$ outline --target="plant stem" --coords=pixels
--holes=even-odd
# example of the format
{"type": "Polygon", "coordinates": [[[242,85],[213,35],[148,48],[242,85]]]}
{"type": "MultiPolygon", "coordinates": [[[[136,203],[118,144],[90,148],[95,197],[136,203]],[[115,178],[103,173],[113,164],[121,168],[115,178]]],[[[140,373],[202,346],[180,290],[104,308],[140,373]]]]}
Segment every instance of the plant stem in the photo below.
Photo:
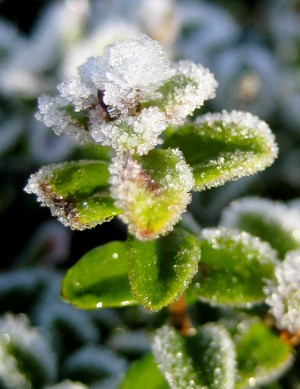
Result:
{"type": "Polygon", "coordinates": [[[192,325],[189,317],[187,311],[184,297],[183,293],[178,299],[169,305],[169,309],[171,321],[173,326],[184,336],[188,335],[191,331],[192,329],[192,325]]]}

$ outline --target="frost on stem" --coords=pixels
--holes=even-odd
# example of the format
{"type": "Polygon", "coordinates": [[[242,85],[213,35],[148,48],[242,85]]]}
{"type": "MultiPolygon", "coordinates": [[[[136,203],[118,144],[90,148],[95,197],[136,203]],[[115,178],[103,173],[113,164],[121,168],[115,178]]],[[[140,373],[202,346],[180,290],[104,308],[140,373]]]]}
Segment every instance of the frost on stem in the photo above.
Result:
{"type": "Polygon", "coordinates": [[[192,114],[195,109],[201,107],[204,101],[215,96],[216,81],[211,73],[201,66],[186,61],[173,64],[166,58],[159,43],[142,34],[138,39],[114,44],[106,47],[102,57],[91,57],[79,69],[78,77],[64,82],[58,85],[59,95],[55,97],[43,96],[39,99],[39,110],[35,118],[44,122],[47,126],[52,127],[57,134],[64,132],[75,135],[82,141],[91,139],[99,144],[112,147],[118,152],[126,151],[133,154],[143,155],[160,143],[159,136],[169,124],[182,122],[186,116],[192,114]]]}
{"type": "Polygon", "coordinates": [[[275,270],[275,276],[276,280],[273,282],[269,280],[267,281],[267,285],[264,290],[266,295],[267,295],[266,302],[270,307],[270,313],[274,316],[278,328],[282,329],[286,329],[292,334],[300,329],[300,250],[296,250],[288,253],[284,261],[277,266],[275,270]]]}

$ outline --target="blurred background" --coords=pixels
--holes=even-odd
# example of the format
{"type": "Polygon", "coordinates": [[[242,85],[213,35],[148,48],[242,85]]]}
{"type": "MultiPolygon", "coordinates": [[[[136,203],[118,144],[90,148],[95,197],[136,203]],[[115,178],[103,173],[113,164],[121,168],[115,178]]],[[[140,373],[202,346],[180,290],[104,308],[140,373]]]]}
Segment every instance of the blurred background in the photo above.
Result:
{"type": "MultiPolygon", "coordinates": [[[[254,195],[287,202],[300,199],[300,1],[294,0],[239,1],[163,0],[25,0],[0,0],[0,217],[1,221],[0,334],[13,333],[20,347],[30,354],[39,367],[40,375],[33,370],[27,374],[0,349],[0,382],[3,388],[72,388],[113,389],[117,384],[119,374],[126,370],[128,363],[149,350],[149,340],[144,328],[154,328],[165,314],[151,315],[138,307],[90,312],[75,309],[59,299],[60,280],[67,268],[77,261],[87,250],[109,241],[126,237],[125,227],[116,220],[86,231],[74,232],[64,227],[36,202],[35,196],[26,194],[23,189],[30,174],[36,172],[42,165],[83,158],[96,158],[107,155],[106,151],[89,144],[79,146],[69,138],[56,135],[34,117],[37,107],[37,98],[42,94],[56,94],[56,85],[76,74],[76,69],[91,56],[99,56],[107,44],[133,38],[143,33],[160,42],[170,60],[189,59],[201,63],[210,69],[219,83],[216,98],[206,103],[198,113],[237,109],[251,112],[267,122],[276,136],[279,147],[279,158],[266,171],[206,192],[194,194],[190,210],[199,224],[205,226],[217,224],[221,210],[233,200],[246,195],[254,195]]],[[[2,336],[0,343],[8,340],[2,336]]]]}

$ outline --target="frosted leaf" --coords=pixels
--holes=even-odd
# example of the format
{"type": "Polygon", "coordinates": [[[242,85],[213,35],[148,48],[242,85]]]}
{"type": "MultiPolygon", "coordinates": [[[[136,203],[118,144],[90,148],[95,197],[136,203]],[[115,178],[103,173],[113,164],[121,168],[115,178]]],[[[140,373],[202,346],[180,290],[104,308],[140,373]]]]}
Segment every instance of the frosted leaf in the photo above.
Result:
{"type": "Polygon", "coordinates": [[[76,138],[81,142],[83,142],[91,139],[88,131],[86,131],[85,126],[78,121],[74,119],[67,113],[68,103],[65,99],[60,96],[54,97],[44,95],[39,98],[38,103],[38,107],[39,109],[35,116],[37,120],[39,120],[45,123],[47,127],[51,127],[57,135],[61,135],[62,133],[66,133],[76,138]]]}
{"type": "Polygon", "coordinates": [[[164,375],[172,389],[184,388],[191,389],[230,389],[234,388],[235,374],[235,352],[234,345],[227,331],[223,326],[213,323],[208,323],[203,326],[198,328],[195,334],[183,337],[175,330],[167,326],[160,328],[154,337],[153,348],[153,353],[160,369],[164,375]]]}
{"type": "Polygon", "coordinates": [[[193,113],[195,109],[199,108],[203,105],[204,101],[215,97],[215,91],[218,84],[214,78],[213,74],[206,68],[199,64],[196,64],[190,61],[180,61],[172,66],[174,67],[175,73],[168,86],[169,90],[164,96],[165,112],[170,124],[181,124],[185,118],[193,113]]]}
{"type": "Polygon", "coordinates": [[[196,374],[192,366],[192,358],[182,354],[182,344],[183,342],[179,334],[175,329],[165,326],[158,330],[153,342],[153,353],[160,369],[164,375],[169,384],[172,389],[180,388],[193,389],[205,389],[205,387],[196,384],[197,380],[196,374]],[[191,385],[186,386],[187,381],[189,381],[191,385]]]}
{"type": "Polygon", "coordinates": [[[153,239],[172,230],[174,225],[180,220],[181,213],[185,212],[187,206],[191,200],[191,196],[189,192],[193,188],[194,181],[191,169],[186,163],[181,152],[177,149],[170,149],[168,150],[153,150],[139,162],[138,160],[127,156],[120,155],[114,158],[110,167],[110,174],[111,194],[115,201],[115,205],[124,212],[119,217],[129,226],[129,231],[139,239],[153,239]],[[149,169],[143,167],[143,163],[151,165],[149,169]]]}
{"type": "Polygon", "coordinates": [[[40,371],[40,377],[45,383],[54,379],[56,375],[56,363],[55,356],[53,352],[46,341],[36,329],[31,327],[27,318],[25,315],[14,316],[11,314],[6,314],[0,321],[0,381],[5,384],[5,387],[13,389],[31,389],[33,383],[30,379],[34,379],[34,371],[30,370],[30,366],[34,369],[38,368],[40,371]],[[22,359],[32,361],[26,365],[22,359]],[[19,368],[23,365],[23,369],[19,368]]]}
{"type": "Polygon", "coordinates": [[[300,250],[296,250],[289,252],[283,262],[278,265],[275,270],[275,274],[276,282],[268,281],[265,288],[266,302],[270,307],[270,313],[274,316],[277,326],[282,329],[287,329],[289,332],[294,333],[300,329],[300,250]]]}
{"type": "Polygon", "coordinates": [[[161,46],[155,41],[142,34],[139,39],[131,40],[113,45],[107,47],[104,51],[103,57],[98,59],[98,67],[93,66],[90,70],[92,80],[95,86],[100,90],[105,90],[104,103],[114,107],[122,113],[126,114],[128,110],[134,108],[138,102],[146,101],[154,97],[157,89],[162,83],[173,75],[171,64],[164,56],[161,46]]]}
{"type": "MultiPolygon", "coordinates": [[[[198,118],[196,124],[204,124],[211,127],[212,131],[212,138],[218,138],[218,132],[227,131],[228,143],[239,143],[239,139],[249,139],[249,150],[243,151],[238,149],[230,154],[229,164],[218,181],[211,186],[218,186],[223,184],[229,180],[234,180],[247,175],[250,175],[263,170],[274,162],[278,155],[278,147],[276,143],[274,134],[266,123],[250,113],[241,111],[234,111],[228,112],[224,109],[221,113],[208,113],[198,118]]],[[[217,159],[209,161],[209,164],[222,166],[228,157],[225,151],[219,155],[217,159]]]]}
{"type": "Polygon", "coordinates": [[[236,388],[241,389],[252,387],[263,387],[273,382],[284,375],[294,362],[294,356],[292,347],[287,343],[280,340],[277,334],[272,331],[266,324],[257,317],[249,316],[238,323],[233,330],[235,333],[233,338],[235,343],[237,358],[237,363],[236,388]]]}
{"type": "Polygon", "coordinates": [[[258,236],[262,239],[268,241],[279,253],[281,258],[285,256],[286,252],[300,248],[300,211],[291,207],[283,202],[270,200],[257,197],[245,197],[234,201],[226,208],[223,211],[220,222],[224,226],[248,231],[253,234],[258,236]]]}
{"type": "Polygon", "coordinates": [[[120,152],[128,150],[132,153],[136,153],[139,155],[144,155],[158,144],[163,142],[158,138],[162,131],[166,128],[167,124],[163,113],[156,107],[144,108],[139,116],[122,116],[114,121],[105,123],[98,121],[96,111],[91,111],[90,118],[91,124],[90,131],[91,135],[96,142],[108,146],[112,146],[115,150],[120,152]]]}
{"type": "Polygon", "coordinates": [[[209,228],[203,229],[200,239],[201,245],[201,261],[199,265],[200,270],[194,281],[194,292],[199,299],[213,306],[225,306],[249,308],[258,303],[262,303],[265,298],[263,290],[265,285],[264,279],[272,279],[274,276],[274,271],[275,267],[278,263],[277,254],[266,241],[264,242],[248,233],[223,228],[209,228]]]}
{"type": "Polygon", "coordinates": [[[31,175],[24,189],[27,193],[37,195],[37,201],[41,203],[41,206],[49,207],[52,215],[56,217],[64,225],[72,229],[83,230],[87,228],[92,228],[99,224],[110,220],[120,212],[113,204],[113,199],[109,196],[108,189],[108,163],[100,160],[83,160],[49,165],[43,167],[37,172],[31,175]]]}
{"type": "Polygon", "coordinates": [[[57,88],[63,98],[65,98],[68,102],[73,104],[76,112],[89,108],[95,99],[93,96],[93,92],[95,95],[95,91],[86,86],[81,80],[77,78],[72,79],[64,82],[58,85],[57,88]]]}
{"type": "MultiPolygon", "coordinates": [[[[256,258],[261,264],[265,264],[272,263],[276,266],[278,263],[277,254],[275,250],[272,249],[270,245],[266,242],[261,241],[260,239],[246,232],[232,229],[227,229],[223,227],[218,228],[206,228],[202,230],[202,239],[211,243],[214,249],[219,250],[225,242],[228,246],[227,245],[227,249],[230,253],[234,253],[235,248],[238,244],[243,248],[242,251],[246,252],[248,247],[256,251],[256,258]]],[[[247,259],[250,261],[254,259],[250,255],[247,259]]]]}

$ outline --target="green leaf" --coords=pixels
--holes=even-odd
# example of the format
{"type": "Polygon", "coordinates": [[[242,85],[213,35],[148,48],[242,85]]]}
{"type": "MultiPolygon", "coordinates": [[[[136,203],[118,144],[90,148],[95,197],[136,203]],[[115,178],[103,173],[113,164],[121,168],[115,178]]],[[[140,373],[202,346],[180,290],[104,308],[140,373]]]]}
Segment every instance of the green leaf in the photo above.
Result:
{"type": "Polygon", "coordinates": [[[265,298],[263,290],[265,284],[263,279],[273,279],[275,266],[278,264],[276,253],[266,242],[263,242],[247,233],[223,228],[217,229],[207,229],[202,230],[201,245],[201,261],[199,265],[199,271],[197,275],[194,279],[194,291],[200,299],[208,302],[213,305],[223,305],[251,307],[255,303],[263,302],[265,298]]]}
{"type": "Polygon", "coordinates": [[[201,190],[222,185],[228,181],[238,179],[244,176],[250,175],[263,170],[267,167],[272,164],[277,155],[277,146],[275,142],[274,136],[269,128],[265,123],[249,113],[234,111],[230,113],[223,111],[222,113],[208,114],[202,117],[195,123],[186,124],[174,130],[172,136],[171,134],[162,147],[167,148],[178,148],[182,151],[187,162],[192,167],[195,180],[194,190],[201,190]]]}
{"type": "Polygon", "coordinates": [[[114,241],[98,247],[88,252],[72,267],[67,272],[62,284],[62,294],[63,298],[78,307],[88,309],[103,307],[120,307],[135,304],[135,299],[132,295],[130,288],[127,271],[127,262],[126,243],[114,241]]]}
{"type": "Polygon", "coordinates": [[[168,235],[160,238],[154,241],[143,242],[132,237],[128,239],[129,271],[129,275],[132,291],[139,303],[148,309],[156,311],[169,304],[177,298],[187,287],[197,270],[198,262],[200,258],[200,244],[194,235],[184,230],[176,229],[168,235]]]}
{"type": "Polygon", "coordinates": [[[233,342],[230,336],[224,327],[213,323],[209,323],[197,329],[194,334],[184,337],[171,327],[165,326],[158,330],[154,338],[153,347],[153,352],[158,365],[172,389],[186,388],[201,389],[233,389],[235,376],[235,354],[233,342]]]}
{"type": "Polygon", "coordinates": [[[129,226],[129,231],[139,239],[144,240],[154,239],[170,231],[180,218],[181,213],[185,212],[187,204],[191,201],[191,196],[189,192],[194,183],[191,170],[184,160],[179,150],[164,150],[156,149],[151,151],[145,156],[140,157],[136,156],[132,157],[116,157],[113,161],[110,170],[112,173],[112,187],[111,193],[115,200],[115,205],[123,211],[121,217],[129,226]]]}
{"type": "Polygon", "coordinates": [[[124,378],[118,387],[118,389],[143,389],[141,388],[150,389],[167,389],[170,387],[158,367],[154,359],[152,354],[148,354],[131,365],[124,378]]]}
{"type": "Polygon", "coordinates": [[[292,251],[300,248],[300,214],[298,210],[288,207],[285,203],[278,201],[273,201],[269,199],[264,199],[256,197],[246,197],[235,201],[225,208],[222,214],[220,224],[230,228],[234,228],[246,231],[269,243],[279,253],[279,257],[283,259],[288,251],[292,251]]]}
{"type": "Polygon", "coordinates": [[[115,205],[108,191],[108,180],[109,176],[108,167],[108,163],[103,161],[76,161],[49,165],[42,167],[37,173],[32,174],[25,188],[25,192],[37,194],[37,200],[43,206],[47,206],[50,208],[52,215],[57,217],[64,225],[75,229],[82,230],[86,228],[92,228],[99,224],[108,221],[121,212],[115,205]]]}
{"type": "Polygon", "coordinates": [[[251,387],[258,385],[264,385],[270,383],[283,375],[291,365],[293,361],[293,351],[291,346],[283,342],[262,322],[258,319],[246,320],[238,325],[238,332],[234,337],[236,345],[237,359],[237,367],[238,367],[236,388],[239,389],[251,387]]]}

